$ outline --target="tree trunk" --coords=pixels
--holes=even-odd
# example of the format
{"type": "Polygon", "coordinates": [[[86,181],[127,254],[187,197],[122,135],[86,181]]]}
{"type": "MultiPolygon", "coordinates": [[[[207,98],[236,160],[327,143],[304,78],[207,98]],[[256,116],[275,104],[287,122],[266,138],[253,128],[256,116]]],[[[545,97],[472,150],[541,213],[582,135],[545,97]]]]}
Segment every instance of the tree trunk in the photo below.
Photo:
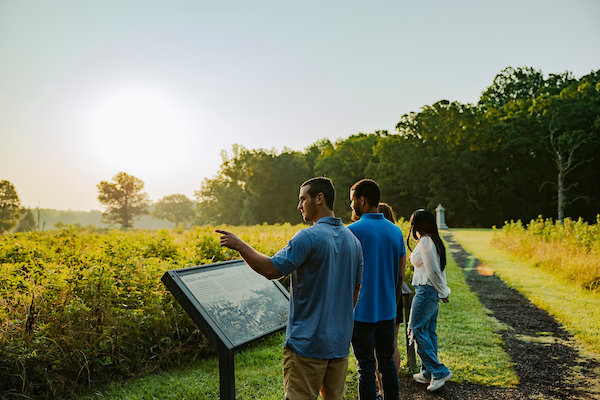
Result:
{"type": "Polygon", "coordinates": [[[564,176],[563,169],[559,166],[559,170],[557,182],[558,208],[557,206],[558,218],[558,222],[562,225],[564,218],[565,199],[564,182],[564,176]]]}

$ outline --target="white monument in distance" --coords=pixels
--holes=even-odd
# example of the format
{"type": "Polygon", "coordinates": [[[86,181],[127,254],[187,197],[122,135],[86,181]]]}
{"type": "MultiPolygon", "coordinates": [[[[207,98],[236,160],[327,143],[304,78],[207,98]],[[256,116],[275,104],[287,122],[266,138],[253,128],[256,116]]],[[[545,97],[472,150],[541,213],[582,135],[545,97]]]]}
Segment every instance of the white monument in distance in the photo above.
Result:
{"type": "Polygon", "coordinates": [[[447,230],[449,229],[445,222],[445,209],[440,203],[436,209],[435,208],[436,216],[436,222],[438,230],[447,230]]]}

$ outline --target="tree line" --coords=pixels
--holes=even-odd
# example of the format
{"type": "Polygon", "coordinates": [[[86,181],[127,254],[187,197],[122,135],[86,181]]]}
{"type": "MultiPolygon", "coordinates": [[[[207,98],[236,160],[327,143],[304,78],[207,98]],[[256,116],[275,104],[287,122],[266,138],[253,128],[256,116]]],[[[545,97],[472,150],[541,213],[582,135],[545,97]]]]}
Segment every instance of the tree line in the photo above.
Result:
{"type": "Polygon", "coordinates": [[[328,139],[320,140],[302,151],[249,150],[235,145],[230,154],[224,153],[221,167],[215,178],[205,179],[195,197],[199,200],[197,220],[202,224],[244,224],[301,222],[295,207],[298,186],[311,176],[324,175],[333,179],[337,193],[334,211],[346,221],[350,220],[348,193],[351,185],[362,178],[373,178],[382,187],[382,200],[390,204],[400,216],[408,217],[417,208],[434,209],[440,203],[446,208],[446,220],[450,226],[470,227],[500,225],[511,219],[531,220],[540,215],[561,220],[566,216],[594,220],[600,209],[600,69],[577,79],[569,72],[547,75],[530,67],[518,68],[509,67],[500,72],[489,87],[483,90],[477,105],[442,100],[401,117],[395,128],[397,132],[380,131],[360,133],[332,142],[328,139]]]}
{"type": "MultiPolygon", "coordinates": [[[[145,215],[150,215],[152,219],[165,220],[174,223],[176,227],[194,221],[196,203],[181,194],[167,195],[153,205],[148,199],[148,194],[143,191],[144,182],[138,178],[121,171],[109,181],[102,181],[97,185],[99,202],[106,209],[101,214],[100,222],[112,227],[119,225],[124,229],[134,227],[134,221],[145,215]]],[[[39,214],[37,223],[33,211],[28,208],[20,207],[20,200],[15,188],[9,181],[3,180],[0,184],[0,235],[9,230],[16,232],[27,232],[45,228],[45,223],[40,227],[39,214]]],[[[53,212],[69,219],[79,220],[77,214],[84,214],[90,219],[98,219],[95,215],[86,215],[99,213],[94,211],[90,213],[76,212],[53,212]]],[[[59,230],[67,225],[60,220],[53,225],[59,230]]],[[[53,210],[41,210],[47,216],[53,210]]],[[[77,227],[84,227],[77,223],[72,224],[77,227]]],[[[98,227],[90,225],[85,228],[98,227]]],[[[144,221],[147,226],[148,221],[144,221]]]]}
{"type": "MultiPolygon", "coordinates": [[[[157,202],[152,213],[153,218],[197,225],[218,224],[244,225],[286,223],[302,223],[302,218],[296,209],[298,188],[302,182],[314,176],[328,176],[333,180],[336,190],[335,213],[350,222],[349,187],[362,178],[376,179],[382,189],[382,200],[391,205],[399,216],[408,217],[417,208],[435,209],[438,204],[444,204],[448,226],[471,227],[500,225],[511,219],[528,221],[541,215],[562,221],[565,216],[593,221],[600,209],[600,69],[578,79],[570,72],[548,75],[529,67],[518,68],[508,67],[498,74],[490,86],[483,91],[477,104],[465,104],[442,100],[400,117],[393,133],[383,130],[367,133],[358,133],[333,142],[328,139],[319,140],[302,151],[249,149],[234,144],[230,153],[222,151],[222,163],[216,176],[203,180],[194,201],[181,194],[167,196],[157,202]]],[[[135,219],[150,213],[148,196],[143,190],[145,182],[122,171],[111,180],[98,183],[98,200],[105,208],[103,222],[125,228],[133,227],[135,219]]],[[[11,183],[3,180],[0,184],[0,234],[8,229],[33,230],[35,220],[30,210],[20,208],[17,195],[11,183]]]]}

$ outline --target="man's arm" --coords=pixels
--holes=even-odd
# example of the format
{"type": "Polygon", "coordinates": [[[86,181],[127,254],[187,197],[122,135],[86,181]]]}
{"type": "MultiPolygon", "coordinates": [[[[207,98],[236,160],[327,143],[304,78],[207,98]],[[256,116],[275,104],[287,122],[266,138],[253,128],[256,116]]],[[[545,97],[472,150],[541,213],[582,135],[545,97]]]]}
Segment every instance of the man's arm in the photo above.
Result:
{"type": "Polygon", "coordinates": [[[275,268],[275,267],[268,256],[261,254],[233,233],[218,229],[214,231],[221,234],[220,241],[221,247],[227,247],[238,251],[242,257],[251,268],[258,273],[269,279],[278,279],[284,276],[275,268]]]}
{"type": "Polygon", "coordinates": [[[362,284],[355,284],[354,294],[353,296],[354,308],[355,308],[357,303],[360,291],[361,285],[362,284]]]}
{"type": "Polygon", "coordinates": [[[396,303],[399,304],[402,294],[402,288],[404,280],[406,268],[406,255],[405,255],[399,259],[399,276],[396,289],[396,303]]]}

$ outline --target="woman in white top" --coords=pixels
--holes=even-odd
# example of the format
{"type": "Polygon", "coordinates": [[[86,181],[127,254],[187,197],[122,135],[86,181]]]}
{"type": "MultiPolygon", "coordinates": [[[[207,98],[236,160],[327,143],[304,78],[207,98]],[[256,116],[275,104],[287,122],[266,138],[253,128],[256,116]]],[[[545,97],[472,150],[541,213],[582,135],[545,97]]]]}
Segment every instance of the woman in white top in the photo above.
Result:
{"type": "Polygon", "coordinates": [[[445,268],[446,262],[445,247],[439,235],[434,216],[429,210],[419,209],[414,212],[410,219],[410,229],[406,239],[407,245],[410,249],[409,241],[411,237],[418,242],[410,257],[411,262],[414,267],[412,283],[415,289],[415,295],[412,303],[408,329],[410,341],[415,343],[417,352],[421,360],[421,372],[412,376],[417,382],[428,384],[427,390],[432,391],[439,389],[453,376],[452,372],[438,360],[437,321],[440,298],[445,303],[449,302],[450,289],[447,285],[445,268]]]}

